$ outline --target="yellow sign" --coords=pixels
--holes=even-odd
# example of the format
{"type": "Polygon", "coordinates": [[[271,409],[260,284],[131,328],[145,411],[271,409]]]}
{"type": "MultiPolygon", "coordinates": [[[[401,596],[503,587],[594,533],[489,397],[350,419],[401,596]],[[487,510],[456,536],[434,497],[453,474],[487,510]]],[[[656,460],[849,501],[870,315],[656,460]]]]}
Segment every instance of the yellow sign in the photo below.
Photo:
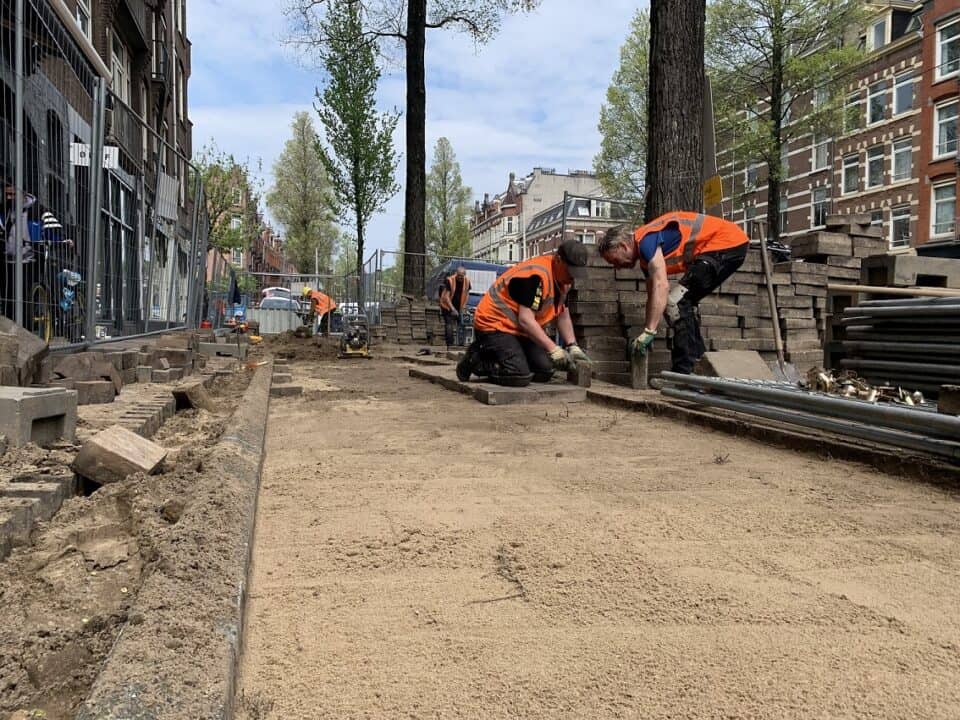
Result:
{"type": "Polygon", "coordinates": [[[721,176],[715,175],[705,181],[703,186],[704,204],[704,208],[710,208],[720,204],[722,200],[722,189],[721,176]]]}

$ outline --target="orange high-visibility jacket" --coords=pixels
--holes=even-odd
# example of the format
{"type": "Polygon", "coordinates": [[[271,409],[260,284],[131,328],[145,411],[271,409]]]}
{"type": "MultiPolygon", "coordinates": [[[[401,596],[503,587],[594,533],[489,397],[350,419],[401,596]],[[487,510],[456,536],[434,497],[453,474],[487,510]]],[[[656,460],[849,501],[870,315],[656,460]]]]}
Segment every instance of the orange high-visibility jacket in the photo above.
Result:
{"type": "Polygon", "coordinates": [[[318,318],[322,317],[328,312],[335,310],[337,306],[333,299],[321,292],[315,290],[310,292],[309,296],[311,301],[311,308],[313,312],[318,318]]]}
{"type": "Polygon", "coordinates": [[[543,328],[563,312],[562,298],[557,298],[554,291],[555,281],[553,267],[554,255],[542,255],[518,263],[502,274],[483,297],[478,305],[474,318],[474,329],[483,332],[501,332],[517,335],[524,335],[519,326],[518,316],[520,304],[510,297],[508,288],[510,281],[516,278],[526,278],[537,276],[541,279],[542,294],[533,310],[536,320],[543,328]]]}
{"type": "MultiPolygon", "coordinates": [[[[441,295],[440,302],[440,306],[444,309],[449,310],[453,309],[453,295],[455,291],[457,275],[454,273],[446,278],[444,282],[444,291],[441,295]]],[[[460,313],[466,307],[471,286],[469,277],[463,276],[464,284],[460,306],[455,309],[460,313]]]]}
{"type": "MultiPolygon", "coordinates": [[[[684,272],[696,256],[703,253],[730,249],[750,242],[746,235],[736,224],[717,217],[692,212],[676,211],[661,216],[635,230],[634,239],[638,246],[647,234],[662,230],[672,224],[677,226],[681,234],[681,241],[677,248],[664,256],[668,274],[679,274],[684,272]]],[[[642,268],[646,271],[648,263],[641,256],[639,262],[642,268]]]]}

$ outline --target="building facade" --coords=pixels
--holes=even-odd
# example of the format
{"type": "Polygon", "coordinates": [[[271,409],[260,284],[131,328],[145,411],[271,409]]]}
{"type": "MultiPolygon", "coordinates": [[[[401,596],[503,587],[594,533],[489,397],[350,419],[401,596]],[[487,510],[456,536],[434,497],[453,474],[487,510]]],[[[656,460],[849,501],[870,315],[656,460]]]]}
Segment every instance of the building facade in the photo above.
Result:
{"type": "MultiPolygon", "coordinates": [[[[957,92],[960,69],[960,0],[931,0],[925,3],[895,2],[876,8],[860,40],[867,54],[847,90],[843,126],[831,138],[799,133],[785,146],[782,156],[785,177],[775,212],[780,214],[781,236],[785,240],[823,227],[829,213],[867,213],[882,230],[892,249],[956,240],[957,92]]],[[[751,237],[758,237],[769,212],[765,168],[739,159],[734,127],[722,136],[718,161],[724,181],[723,215],[739,223],[751,237]]],[[[798,98],[792,115],[798,119],[811,109],[817,97],[798,98]]]]}
{"type": "Polygon", "coordinates": [[[567,174],[561,174],[553,170],[538,167],[520,181],[511,172],[506,190],[492,198],[485,193],[483,201],[476,201],[473,223],[471,253],[474,258],[500,264],[511,264],[536,254],[536,244],[527,238],[527,228],[532,219],[546,210],[562,203],[565,194],[586,197],[600,196],[600,184],[595,175],[587,171],[571,171],[567,174]]]}
{"type": "Polygon", "coordinates": [[[533,218],[526,229],[527,241],[527,250],[530,256],[546,253],[556,249],[564,240],[572,240],[589,245],[595,245],[611,227],[631,223],[636,214],[635,209],[618,202],[598,198],[568,197],[565,204],[563,200],[552,207],[540,213],[533,218]]]}

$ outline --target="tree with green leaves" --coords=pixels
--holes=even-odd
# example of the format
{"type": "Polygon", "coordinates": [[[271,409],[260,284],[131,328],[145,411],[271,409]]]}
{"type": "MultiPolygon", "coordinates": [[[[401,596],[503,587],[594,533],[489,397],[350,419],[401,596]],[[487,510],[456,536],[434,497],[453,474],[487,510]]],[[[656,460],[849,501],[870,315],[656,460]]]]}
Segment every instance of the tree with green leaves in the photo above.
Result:
{"type": "Polygon", "coordinates": [[[442,136],[435,145],[433,159],[426,183],[427,194],[426,223],[427,253],[435,265],[450,257],[464,257],[469,254],[471,241],[470,219],[472,214],[471,189],[463,184],[460,168],[450,141],[442,136]]]}
{"type": "Polygon", "coordinates": [[[356,271],[361,275],[366,228],[372,216],[381,210],[398,189],[394,179],[397,157],[393,145],[393,133],[400,117],[397,112],[377,112],[375,96],[380,73],[371,44],[355,43],[363,30],[361,6],[353,0],[330,0],[328,11],[323,20],[323,31],[329,42],[324,58],[327,81],[325,88],[317,93],[318,101],[316,109],[324,130],[325,142],[318,143],[317,148],[331,185],[341,220],[352,224],[356,240],[356,271]]]}
{"type": "Polygon", "coordinates": [[[606,194],[613,197],[641,201],[644,195],[646,168],[647,136],[647,101],[649,74],[649,48],[650,38],[649,11],[640,8],[634,15],[627,38],[620,50],[620,63],[607,90],[606,101],[601,108],[598,128],[601,134],[601,148],[594,160],[594,169],[606,194]]]}
{"type": "MultiPolygon", "coordinates": [[[[530,11],[539,4],[539,0],[344,0],[359,9],[364,24],[354,41],[357,46],[398,43],[404,54],[407,86],[405,112],[406,134],[405,231],[405,251],[411,254],[404,268],[404,292],[418,296],[424,293],[426,241],[426,107],[425,54],[427,29],[452,29],[467,33],[477,44],[486,42],[496,34],[506,13],[530,11]]],[[[330,52],[337,39],[329,34],[324,17],[336,5],[336,0],[287,0],[287,13],[292,25],[288,41],[295,46],[318,53],[322,57],[330,52]]]]}
{"type": "MultiPolygon", "coordinates": [[[[863,4],[857,0],[716,0],[708,7],[706,64],[712,74],[718,125],[736,129],[736,146],[745,162],[767,166],[767,208],[778,208],[785,175],[781,152],[792,139],[811,133],[831,135],[840,125],[849,73],[862,61],[863,51],[856,45],[843,42],[850,28],[861,28],[864,18],[863,4]]],[[[768,236],[776,241],[781,233],[779,212],[767,212],[768,236]]]]}
{"type": "Polygon", "coordinates": [[[335,208],[329,181],[317,148],[319,140],[310,116],[307,112],[297,112],[291,123],[292,134],[274,165],[274,184],[267,194],[266,203],[273,217],[283,228],[287,255],[301,273],[314,272],[317,264],[321,273],[329,273],[337,230],[333,223],[335,208]]]}
{"type": "Polygon", "coordinates": [[[251,170],[249,161],[240,162],[233,155],[221,150],[212,139],[194,158],[203,186],[205,205],[211,228],[207,247],[224,251],[236,248],[248,249],[250,241],[259,234],[261,223],[258,186],[251,170]]]}

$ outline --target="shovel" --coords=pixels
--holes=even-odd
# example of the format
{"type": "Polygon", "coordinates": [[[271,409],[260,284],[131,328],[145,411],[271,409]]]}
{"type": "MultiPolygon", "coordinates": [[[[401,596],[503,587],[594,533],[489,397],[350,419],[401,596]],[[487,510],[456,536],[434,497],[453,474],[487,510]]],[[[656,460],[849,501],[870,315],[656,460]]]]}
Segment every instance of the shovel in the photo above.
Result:
{"type": "Polygon", "coordinates": [[[771,369],[777,379],[795,384],[801,381],[802,377],[794,365],[785,361],[784,345],[779,322],[779,312],[777,307],[772,275],[772,269],[767,247],[765,226],[761,225],[760,230],[761,259],[771,312],[775,346],[777,357],[777,367],[771,369]]]}

